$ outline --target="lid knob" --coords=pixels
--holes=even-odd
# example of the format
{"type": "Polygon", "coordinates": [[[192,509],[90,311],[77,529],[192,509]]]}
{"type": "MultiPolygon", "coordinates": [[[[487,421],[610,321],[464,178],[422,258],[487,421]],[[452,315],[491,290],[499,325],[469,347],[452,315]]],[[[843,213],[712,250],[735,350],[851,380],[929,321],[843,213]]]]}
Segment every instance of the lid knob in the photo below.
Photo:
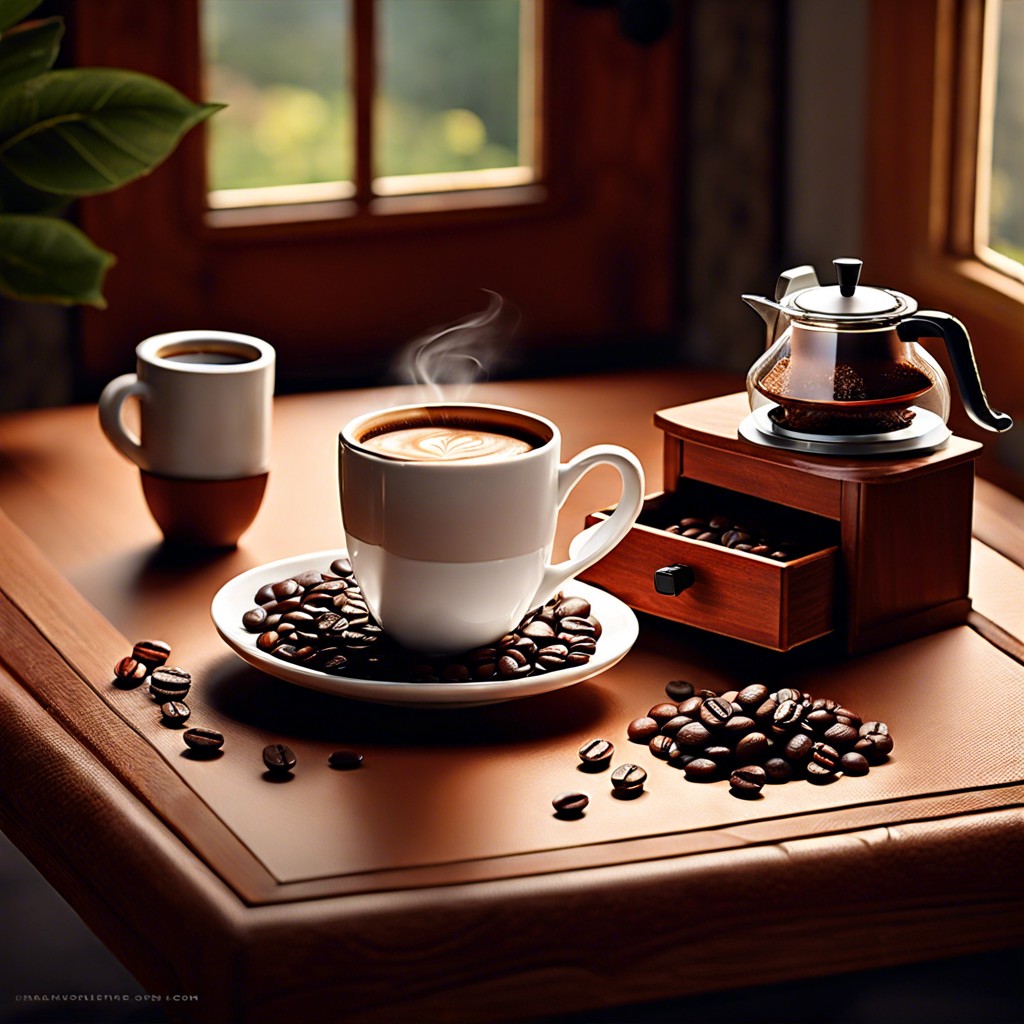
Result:
{"type": "Polygon", "coordinates": [[[833,261],[836,270],[839,284],[840,294],[844,297],[852,297],[859,282],[863,261],[851,258],[838,258],[833,261]]]}

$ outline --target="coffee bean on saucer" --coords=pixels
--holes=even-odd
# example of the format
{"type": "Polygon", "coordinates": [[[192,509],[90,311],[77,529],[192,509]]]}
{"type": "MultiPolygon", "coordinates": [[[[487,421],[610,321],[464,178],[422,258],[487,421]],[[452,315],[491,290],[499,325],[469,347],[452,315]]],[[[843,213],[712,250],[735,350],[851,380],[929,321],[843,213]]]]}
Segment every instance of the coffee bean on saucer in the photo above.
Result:
{"type": "Polygon", "coordinates": [[[161,705],[160,710],[163,719],[169,724],[181,725],[190,718],[190,709],[186,703],[179,701],[170,701],[161,705]]]}
{"type": "Polygon", "coordinates": [[[362,766],[364,758],[363,754],[351,749],[341,749],[333,752],[328,759],[328,763],[331,768],[342,770],[353,770],[362,766]]]}
{"type": "Polygon", "coordinates": [[[297,585],[304,590],[308,588],[313,587],[323,582],[323,574],[315,570],[307,570],[293,577],[292,578],[297,585]]]}
{"type": "Polygon", "coordinates": [[[627,735],[630,740],[636,742],[646,742],[652,737],[658,733],[660,729],[659,723],[653,718],[649,716],[644,716],[631,721],[627,728],[627,735]]]}
{"type": "Polygon", "coordinates": [[[128,656],[119,660],[114,668],[114,673],[118,680],[136,685],[144,679],[148,672],[147,666],[133,657],[128,656]]]}
{"type": "Polygon", "coordinates": [[[748,765],[734,770],[730,776],[730,783],[731,791],[734,795],[749,798],[756,796],[760,793],[766,782],[767,777],[763,768],[756,765],[748,765]]]}
{"type": "Polygon", "coordinates": [[[679,714],[679,710],[677,705],[672,703],[660,703],[652,707],[647,713],[647,717],[654,719],[659,728],[672,718],[679,714]]]}
{"type": "Polygon", "coordinates": [[[350,577],[353,573],[351,562],[347,557],[342,557],[333,561],[330,566],[331,573],[339,577],[350,577]]]}
{"type": "Polygon", "coordinates": [[[296,756],[291,748],[285,744],[280,743],[268,744],[263,750],[262,755],[263,762],[268,771],[277,774],[285,774],[291,772],[297,762],[296,756]]]}
{"type": "Polygon", "coordinates": [[[617,767],[611,774],[611,783],[614,790],[631,792],[642,790],[647,778],[647,772],[641,766],[630,763],[626,763],[617,767]]]}
{"type": "Polygon", "coordinates": [[[248,631],[256,633],[260,632],[268,616],[266,609],[262,606],[257,606],[243,613],[242,620],[243,625],[248,631]]]}
{"type": "Polygon", "coordinates": [[[583,812],[589,803],[589,798],[585,793],[570,791],[558,795],[551,801],[557,816],[567,818],[581,816],[583,812]]]}
{"type": "Polygon", "coordinates": [[[164,665],[170,656],[171,646],[162,640],[145,640],[137,642],[133,647],[132,656],[135,660],[142,662],[151,669],[164,665]]]}
{"type": "Polygon", "coordinates": [[[579,748],[578,755],[582,763],[589,767],[607,767],[614,753],[614,746],[610,741],[603,739],[593,739],[584,744],[579,748]]]}
{"type": "Polygon", "coordinates": [[[257,591],[254,597],[255,603],[262,606],[270,603],[276,600],[272,584],[266,584],[257,591]]]}
{"type": "Polygon", "coordinates": [[[862,754],[855,751],[849,751],[840,758],[839,766],[843,773],[850,776],[862,776],[868,774],[870,767],[868,760],[862,754]]]}
{"type": "Polygon", "coordinates": [[[272,651],[282,638],[280,634],[274,630],[268,630],[260,634],[257,639],[256,644],[259,649],[268,652],[272,651]]]}
{"type": "Polygon", "coordinates": [[[668,682],[665,687],[665,691],[669,699],[678,703],[693,696],[694,690],[692,683],[682,680],[674,680],[668,682]]]}
{"type": "Polygon", "coordinates": [[[293,579],[288,578],[275,583],[271,587],[274,598],[280,601],[297,595],[300,591],[300,585],[293,579]]]}
{"type": "Polygon", "coordinates": [[[554,609],[556,615],[561,619],[570,618],[578,618],[587,619],[591,613],[591,605],[586,599],[578,597],[563,597],[556,605],[554,609]]]}
{"type": "Polygon", "coordinates": [[[193,727],[182,733],[185,744],[195,751],[203,753],[209,753],[221,749],[224,744],[224,736],[214,729],[193,727]]]}
{"type": "Polygon", "coordinates": [[[155,697],[165,700],[179,700],[187,696],[191,686],[191,675],[186,670],[175,667],[164,666],[155,670],[150,677],[150,693],[155,697]]]}

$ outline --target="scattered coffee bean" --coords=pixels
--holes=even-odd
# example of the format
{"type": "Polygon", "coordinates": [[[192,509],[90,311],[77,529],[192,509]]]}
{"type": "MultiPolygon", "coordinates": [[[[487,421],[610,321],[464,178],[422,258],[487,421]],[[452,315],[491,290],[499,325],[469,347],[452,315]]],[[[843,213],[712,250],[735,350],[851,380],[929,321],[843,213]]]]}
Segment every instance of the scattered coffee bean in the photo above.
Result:
{"type": "Polygon", "coordinates": [[[564,817],[580,817],[589,803],[589,798],[586,793],[572,791],[558,794],[551,802],[557,816],[564,817]]]}
{"type": "Polygon", "coordinates": [[[297,762],[296,756],[291,748],[285,744],[275,743],[266,746],[262,753],[262,760],[268,771],[277,774],[285,774],[291,772],[297,762]]]}
{"type": "Polygon", "coordinates": [[[849,751],[840,757],[840,768],[844,774],[852,776],[860,776],[868,774],[870,766],[868,761],[862,754],[855,751],[849,751]]]}
{"type": "Polygon", "coordinates": [[[171,701],[161,705],[160,710],[164,720],[169,724],[180,725],[187,721],[190,716],[190,709],[186,703],[179,701],[171,701]]]}
{"type": "Polygon", "coordinates": [[[224,736],[214,729],[193,727],[182,733],[185,744],[195,751],[209,753],[221,749],[224,744],[224,736]]]}
{"type": "Polygon", "coordinates": [[[356,769],[362,766],[364,758],[363,754],[351,749],[341,749],[333,752],[328,759],[328,763],[331,768],[342,770],[351,770],[356,769]]]}
{"type": "Polygon", "coordinates": [[[579,749],[578,754],[581,762],[590,767],[607,767],[614,753],[614,746],[610,741],[602,739],[593,739],[582,745],[579,749]]]}
{"type": "Polygon", "coordinates": [[[616,768],[611,775],[611,783],[614,790],[621,791],[636,791],[642,789],[647,779],[647,772],[640,766],[629,762],[616,768]]]}
{"type": "Polygon", "coordinates": [[[132,656],[135,660],[143,662],[151,670],[165,664],[170,656],[171,648],[166,642],[159,640],[146,640],[137,642],[133,647],[132,656]]]}
{"type": "Polygon", "coordinates": [[[766,782],[767,778],[765,771],[762,767],[755,765],[748,765],[734,770],[730,776],[730,788],[735,795],[749,798],[760,794],[766,782]]]}
{"type": "Polygon", "coordinates": [[[136,685],[144,679],[148,672],[147,665],[129,656],[119,660],[114,668],[114,675],[123,682],[130,682],[136,685]]]}
{"type": "Polygon", "coordinates": [[[694,690],[692,683],[681,680],[674,680],[668,682],[665,687],[665,691],[669,699],[678,703],[693,696],[694,690]]]}
{"type": "Polygon", "coordinates": [[[180,700],[186,698],[191,686],[191,674],[181,668],[165,666],[154,670],[150,678],[150,693],[155,697],[164,701],[180,700]]]}

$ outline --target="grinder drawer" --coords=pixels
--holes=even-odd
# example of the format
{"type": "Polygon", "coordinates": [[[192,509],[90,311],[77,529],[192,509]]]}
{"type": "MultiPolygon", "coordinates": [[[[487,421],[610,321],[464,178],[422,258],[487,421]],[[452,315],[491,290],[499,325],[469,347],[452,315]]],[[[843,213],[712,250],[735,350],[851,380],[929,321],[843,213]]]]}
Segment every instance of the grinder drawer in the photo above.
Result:
{"type": "MultiPolygon", "coordinates": [[[[614,550],[579,577],[611,592],[637,610],[784,652],[833,631],[838,558],[838,527],[832,521],[682,478],[679,491],[649,496],[633,529],[614,550]],[[710,518],[716,514],[727,518],[792,550],[793,557],[784,561],[665,531],[684,517],[710,518]]],[[[587,516],[588,526],[608,517],[611,508],[587,516]]]]}

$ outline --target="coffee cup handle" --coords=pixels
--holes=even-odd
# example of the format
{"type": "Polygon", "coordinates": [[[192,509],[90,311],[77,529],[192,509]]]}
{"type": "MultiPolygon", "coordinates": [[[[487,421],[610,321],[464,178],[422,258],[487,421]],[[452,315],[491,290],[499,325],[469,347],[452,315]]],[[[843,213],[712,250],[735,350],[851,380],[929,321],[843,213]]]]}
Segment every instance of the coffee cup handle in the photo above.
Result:
{"type": "Polygon", "coordinates": [[[564,583],[601,559],[621,541],[630,530],[643,506],[644,496],[644,471],[637,457],[627,449],[613,445],[598,445],[585,450],[558,469],[558,507],[562,505],[571,490],[590,469],[603,464],[610,465],[618,471],[622,482],[622,495],[613,514],[606,520],[581,532],[573,541],[573,547],[581,542],[578,550],[567,560],[546,566],[540,586],[530,607],[536,607],[548,600],[564,583]]]}
{"type": "Polygon", "coordinates": [[[109,440],[119,451],[142,469],[149,469],[148,459],[139,437],[128,431],[123,422],[122,415],[123,404],[130,396],[146,396],[149,391],[148,386],[133,373],[120,376],[108,383],[101,394],[98,404],[101,428],[109,440]]]}

